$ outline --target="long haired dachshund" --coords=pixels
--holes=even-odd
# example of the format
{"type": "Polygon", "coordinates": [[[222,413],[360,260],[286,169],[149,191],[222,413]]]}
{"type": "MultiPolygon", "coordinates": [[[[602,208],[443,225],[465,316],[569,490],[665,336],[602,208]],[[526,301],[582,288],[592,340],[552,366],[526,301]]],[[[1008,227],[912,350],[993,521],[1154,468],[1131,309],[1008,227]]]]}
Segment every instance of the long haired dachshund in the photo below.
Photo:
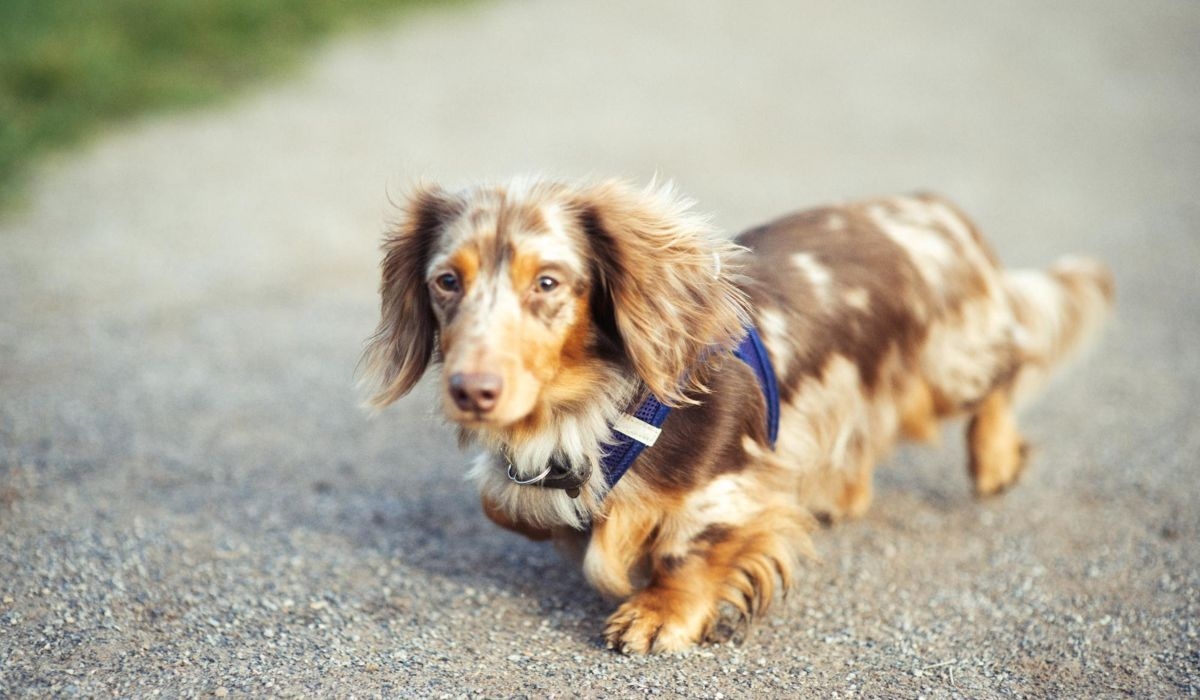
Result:
{"type": "Polygon", "coordinates": [[[484,447],[471,472],[491,520],[534,539],[553,539],[580,556],[585,577],[602,593],[623,601],[606,623],[606,643],[629,654],[685,650],[715,632],[723,603],[750,620],[789,587],[798,559],[811,552],[808,535],[814,520],[861,516],[872,499],[872,468],[900,437],[930,441],[941,418],[968,415],[969,473],[980,496],[1009,487],[1022,471],[1025,447],[1014,419],[1014,404],[1028,395],[1101,324],[1112,299],[1112,278],[1102,264],[1065,258],[1046,271],[1005,271],[971,222],[947,201],[932,195],[901,196],[797,212],[724,241],[668,186],[632,187],[617,180],[581,185],[519,180],[455,192],[422,185],[410,194],[402,218],[383,243],[380,323],[363,356],[375,406],[386,406],[410,391],[432,362],[441,364],[441,406],[463,441],[484,447]]]}

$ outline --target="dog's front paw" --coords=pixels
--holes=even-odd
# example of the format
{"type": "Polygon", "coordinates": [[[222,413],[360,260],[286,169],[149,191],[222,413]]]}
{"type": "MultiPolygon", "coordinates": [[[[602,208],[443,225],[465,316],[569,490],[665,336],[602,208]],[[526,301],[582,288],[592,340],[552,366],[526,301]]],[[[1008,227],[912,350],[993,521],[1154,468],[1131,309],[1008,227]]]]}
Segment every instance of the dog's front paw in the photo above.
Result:
{"type": "Polygon", "coordinates": [[[605,636],[608,647],[629,654],[670,653],[693,647],[701,638],[707,617],[704,613],[679,607],[683,601],[648,590],[644,591],[622,604],[608,620],[605,636]]]}

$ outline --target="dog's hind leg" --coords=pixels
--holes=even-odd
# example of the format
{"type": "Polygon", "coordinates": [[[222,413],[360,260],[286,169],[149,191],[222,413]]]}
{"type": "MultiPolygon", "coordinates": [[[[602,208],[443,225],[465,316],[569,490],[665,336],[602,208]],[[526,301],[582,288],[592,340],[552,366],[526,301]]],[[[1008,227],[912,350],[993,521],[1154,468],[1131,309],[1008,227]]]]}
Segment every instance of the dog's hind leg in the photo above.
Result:
{"type": "Polygon", "coordinates": [[[1020,363],[1012,388],[1013,400],[1020,404],[1033,397],[1044,385],[1051,372],[1078,352],[1095,335],[1108,313],[1113,299],[1113,280],[1111,272],[1102,264],[1089,259],[1065,257],[1046,270],[1012,270],[1003,272],[1003,284],[1019,330],[1016,340],[1020,363]]]}
{"type": "Polygon", "coordinates": [[[1025,465],[1026,446],[1019,433],[1008,390],[999,387],[982,400],[970,421],[968,431],[969,470],[974,482],[976,493],[981,496],[989,496],[1000,492],[1015,482],[1025,465]]]}
{"type": "Polygon", "coordinates": [[[1113,289],[1112,274],[1101,264],[1087,259],[1065,258],[1045,271],[1025,270],[1003,272],[1004,287],[1017,325],[1014,352],[1016,364],[1011,374],[975,405],[968,430],[970,469],[978,495],[985,496],[999,492],[1014,482],[1024,467],[1026,447],[1018,431],[1013,406],[1028,399],[1043,386],[1051,370],[1077,352],[1098,329],[1111,304],[1113,289]]]}

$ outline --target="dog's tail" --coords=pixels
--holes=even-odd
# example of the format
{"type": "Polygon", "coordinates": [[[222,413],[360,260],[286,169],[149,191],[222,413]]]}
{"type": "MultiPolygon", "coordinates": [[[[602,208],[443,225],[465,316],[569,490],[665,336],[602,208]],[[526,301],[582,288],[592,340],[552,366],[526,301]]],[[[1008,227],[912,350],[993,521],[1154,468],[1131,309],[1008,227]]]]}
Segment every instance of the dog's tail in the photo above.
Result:
{"type": "Polygon", "coordinates": [[[1014,270],[1004,272],[1004,283],[1018,326],[1017,346],[1020,357],[1019,368],[1013,384],[1013,397],[1018,402],[1025,401],[1043,387],[1053,368],[1077,355],[1097,333],[1111,309],[1114,295],[1114,284],[1111,272],[1103,263],[1087,258],[1067,257],[1059,260],[1047,270],[1014,270]]]}

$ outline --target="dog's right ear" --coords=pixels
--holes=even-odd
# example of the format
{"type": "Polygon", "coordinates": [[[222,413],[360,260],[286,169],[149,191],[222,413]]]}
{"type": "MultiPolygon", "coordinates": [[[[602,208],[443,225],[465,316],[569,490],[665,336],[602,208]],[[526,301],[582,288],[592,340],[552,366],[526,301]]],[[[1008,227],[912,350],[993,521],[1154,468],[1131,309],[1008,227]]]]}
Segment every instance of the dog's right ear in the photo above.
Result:
{"type": "Polygon", "coordinates": [[[375,333],[370,339],[360,362],[363,384],[369,387],[372,395],[368,403],[375,408],[382,408],[408,393],[424,373],[433,357],[437,330],[425,278],[427,264],[436,239],[449,220],[461,212],[462,203],[437,186],[417,186],[407,197],[402,217],[385,238],[383,245],[384,258],[381,267],[381,317],[375,333]]]}

